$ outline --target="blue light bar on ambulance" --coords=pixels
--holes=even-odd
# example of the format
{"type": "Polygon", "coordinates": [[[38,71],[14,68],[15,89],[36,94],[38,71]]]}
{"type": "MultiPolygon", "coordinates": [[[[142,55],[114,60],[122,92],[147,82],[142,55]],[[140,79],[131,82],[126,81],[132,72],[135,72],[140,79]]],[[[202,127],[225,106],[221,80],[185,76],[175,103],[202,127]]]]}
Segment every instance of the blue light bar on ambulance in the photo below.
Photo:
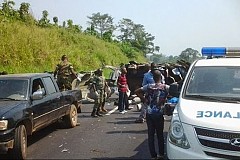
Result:
{"type": "Polygon", "coordinates": [[[226,48],[224,47],[203,47],[202,50],[202,56],[206,56],[208,57],[211,56],[209,57],[216,56],[225,56],[226,54],[226,48]]]}
{"type": "Polygon", "coordinates": [[[239,57],[240,55],[240,48],[238,47],[226,47],[228,48],[224,47],[203,47],[202,50],[202,56],[213,57],[239,57]]]}

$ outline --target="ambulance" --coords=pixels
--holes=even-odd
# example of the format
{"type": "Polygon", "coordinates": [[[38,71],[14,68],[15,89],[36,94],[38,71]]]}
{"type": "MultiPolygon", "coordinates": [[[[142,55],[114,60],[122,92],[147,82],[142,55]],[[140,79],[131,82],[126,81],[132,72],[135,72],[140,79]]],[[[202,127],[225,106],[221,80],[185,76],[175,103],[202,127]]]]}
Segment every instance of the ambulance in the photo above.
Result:
{"type": "MultiPolygon", "coordinates": [[[[203,58],[192,63],[185,78],[178,96],[179,96],[179,100],[174,109],[168,134],[167,139],[167,155],[168,159],[240,159],[240,48],[232,47],[233,48],[219,47],[205,47],[201,49],[203,58]]],[[[177,87],[175,87],[175,92],[177,91],[177,87]]]]}

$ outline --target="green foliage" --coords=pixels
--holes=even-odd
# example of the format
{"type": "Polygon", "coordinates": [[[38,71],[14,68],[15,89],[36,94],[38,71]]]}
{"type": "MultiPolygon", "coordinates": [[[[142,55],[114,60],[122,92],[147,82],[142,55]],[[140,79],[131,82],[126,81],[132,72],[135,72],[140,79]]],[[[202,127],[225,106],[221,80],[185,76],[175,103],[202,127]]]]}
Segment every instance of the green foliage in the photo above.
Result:
{"type": "Polygon", "coordinates": [[[161,54],[153,54],[150,59],[152,61],[158,64],[172,63],[176,63],[179,59],[180,60],[178,56],[171,56],[173,55],[168,56],[161,54]]]}
{"type": "Polygon", "coordinates": [[[154,50],[158,52],[160,51],[160,47],[159,46],[155,46],[154,50]]]}
{"type": "Polygon", "coordinates": [[[156,38],[150,34],[146,32],[144,26],[140,24],[134,24],[134,22],[132,20],[128,19],[122,19],[119,23],[118,27],[119,29],[122,34],[117,37],[120,41],[130,43],[132,47],[136,48],[140,51],[144,53],[148,53],[151,52],[151,54],[154,50],[154,45],[152,41],[156,38]]]}
{"type": "Polygon", "coordinates": [[[49,27],[50,25],[50,20],[48,19],[48,15],[49,15],[48,11],[44,10],[42,13],[42,18],[38,21],[38,25],[42,27],[49,27]]]}
{"type": "Polygon", "coordinates": [[[179,58],[180,58],[186,61],[191,63],[195,60],[201,57],[201,55],[198,51],[191,48],[188,48],[183,51],[182,52],[179,56],[179,58]]]}
{"type": "Polygon", "coordinates": [[[109,32],[105,32],[103,35],[103,40],[107,41],[108,42],[112,42],[113,41],[112,38],[113,36],[112,31],[107,31],[109,32]]]}
{"type": "Polygon", "coordinates": [[[75,33],[80,33],[82,28],[82,27],[78,25],[74,25],[72,20],[68,19],[70,20],[67,20],[67,28],[70,32],[75,33]]]}
{"type": "Polygon", "coordinates": [[[103,64],[117,66],[122,63],[128,63],[130,59],[139,62],[145,62],[147,61],[141,52],[140,52],[127,43],[122,45],[120,42],[112,39],[114,37],[113,32],[115,28],[112,24],[113,18],[107,14],[101,15],[99,13],[90,18],[93,22],[90,28],[82,33],[82,27],[79,25],[74,25],[72,20],[64,21],[62,26],[58,26],[58,18],[54,16],[53,20],[54,24],[51,24],[48,18],[48,11],[44,10],[42,13],[42,18],[39,20],[35,20],[33,16],[29,13],[30,3],[22,3],[18,11],[12,8],[16,4],[12,1],[4,0],[0,9],[0,35],[1,39],[0,44],[0,71],[6,71],[9,73],[18,73],[53,71],[56,65],[60,60],[60,58],[64,53],[68,56],[70,61],[74,66],[75,70],[79,72],[93,70],[102,67],[103,64]]]}
{"type": "Polygon", "coordinates": [[[89,35],[91,35],[99,38],[100,37],[99,33],[95,30],[94,25],[89,26],[91,27],[87,27],[87,29],[83,32],[89,35]]]}
{"type": "Polygon", "coordinates": [[[97,30],[100,35],[100,38],[103,38],[104,34],[105,33],[110,32],[112,33],[115,29],[114,25],[113,24],[113,19],[110,15],[106,14],[102,14],[102,16],[99,11],[98,13],[95,13],[91,15],[93,16],[89,16],[87,17],[91,20],[88,23],[95,28],[96,32],[97,30]]]}
{"type": "Polygon", "coordinates": [[[58,17],[54,16],[56,17],[53,17],[53,21],[56,26],[58,25],[58,17]]]}
{"type": "MultiPolygon", "coordinates": [[[[109,65],[117,66],[121,63],[128,63],[129,59],[122,51],[120,47],[113,42],[111,43],[98,39],[96,37],[82,33],[74,33],[64,28],[54,27],[42,28],[35,25],[25,25],[17,21],[12,22],[0,21],[0,35],[1,39],[0,44],[0,71],[6,71],[10,73],[42,72],[47,71],[53,71],[61,56],[65,53],[69,58],[69,60],[73,65],[76,71],[83,71],[94,70],[102,66],[102,63],[109,65]]],[[[143,57],[136,57],[135,60],[146,61],[143,57]]]]}
{"type": "Polygon", "coordinates": [[[8,18],[8,20],[12,20],[14,16],[15,17],[17,14],[17,13],[13,8],[13,7],[15,4],[15,2],[13,1],[4,0],[3,4],[2,2],[2,6],[1,15],[2,15],[6,18],[8,18]]]}
{"type": "Polygon", "coordinates": [[[137,57],[136,53],[134,49],[131,45],[132,44],[130,44],[126,42],[124,43],[122,43],[121,48],[123,53],[125,53],[125,54],[128,58],[132,59],[137,57]]]}
{"type": "Polygon", "coordinates": [[[21,22],[25,22],[23,23],[27,25],[30,24],[36,24],[36,21],[33,16],[29,13],[29,9],[30,5],[29,3],[21,3],[19,10],[14,10],[13,7],[15,4],[15,2],[14,1],[10,1],[4,0],[1,7],[3,8],[1,9],[0,10],[0,16],[1,14],[0,21],[3,22],[11,22],[19,20],[21,22]]]}

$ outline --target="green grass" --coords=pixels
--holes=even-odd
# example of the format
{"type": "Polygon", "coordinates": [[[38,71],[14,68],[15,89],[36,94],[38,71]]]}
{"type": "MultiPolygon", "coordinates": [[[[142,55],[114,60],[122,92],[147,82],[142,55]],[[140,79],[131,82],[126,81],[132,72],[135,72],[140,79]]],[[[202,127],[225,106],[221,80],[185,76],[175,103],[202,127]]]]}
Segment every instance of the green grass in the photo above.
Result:
{"type": "MultiPolygon", "coordinates": [[[[102,66],[102,63],[113,66],[117,66],[121,63],[128,63],[129,60],[120,49],[117,44],[109,43],[91,36],[83,34],[74,34],[65,29],[53,27],[51,28],[41,28],[35,25],[25,25],[24,23],[16,21],[14,22],[6,22],[0,19],[0,71],[6,71],[9,73],[23,73],[36,72],[53,71],[56,65],[59,61],[62,55],[66,54],[77,72],[84,71],[94,70],[102,66]]],[[[146,60],[143,56],[138,56],[134,61],[141,62],[145,62],[146,60]]]]}

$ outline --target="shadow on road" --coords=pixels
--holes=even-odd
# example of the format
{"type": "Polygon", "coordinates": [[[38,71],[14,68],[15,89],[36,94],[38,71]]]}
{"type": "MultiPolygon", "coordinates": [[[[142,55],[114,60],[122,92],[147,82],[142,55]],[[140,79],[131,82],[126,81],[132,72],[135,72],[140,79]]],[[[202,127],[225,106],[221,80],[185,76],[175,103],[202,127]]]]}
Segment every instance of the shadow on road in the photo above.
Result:
{"type": "MultiPolygon", "coordinates": [[[[135,160],[140,159],[151,159],[149,150],[148,149],[148,141],[147,139],[141,143],[138,147],[136,147],[134,151],[136,152],[136,154],[132,156],[128,157],[124,157],[124,155],[121,157],[108,158],[108,157],[95,158],[91,158],[97,160],[118,159],[137,159],[135,160]]],[[[166,153],[166,142],[167,132],[164,132],[165,149],[165,153],[164,158],[166,160],[168,159],[166,153]]],[[[145,133],[148,131],[146,130],[142,131],[138,131],[137,133],[145,133]]],[[[133,133],[130,131],[128,132],[126,133],[133,133]]],[[[157,146],[157,143],[155,145],[157,146]]],[[[156,151],[157,149],[157,148],[156,146],[156,151]]],[[[108,133],[111,134],[113,133],[108,133]]],[[[155,139],[157,138],[156,136],[155,139]]]]}
{"type": "MultiPolygon", "coordinates": [[[[64,125],[61,123],[54,123],[50,125],[45,128],[42,129],[38,131],[33,133],[33,135],[29,136],[28,137],[28,142],[27,140],[28,146],[28,147],[45,137],[58,130],[59,129],[65,129],[64,125]]],[[[0,160],[5,159],[11,159],[13,158],[9,155],[5,154],[0,154],[0,160]]]]}

